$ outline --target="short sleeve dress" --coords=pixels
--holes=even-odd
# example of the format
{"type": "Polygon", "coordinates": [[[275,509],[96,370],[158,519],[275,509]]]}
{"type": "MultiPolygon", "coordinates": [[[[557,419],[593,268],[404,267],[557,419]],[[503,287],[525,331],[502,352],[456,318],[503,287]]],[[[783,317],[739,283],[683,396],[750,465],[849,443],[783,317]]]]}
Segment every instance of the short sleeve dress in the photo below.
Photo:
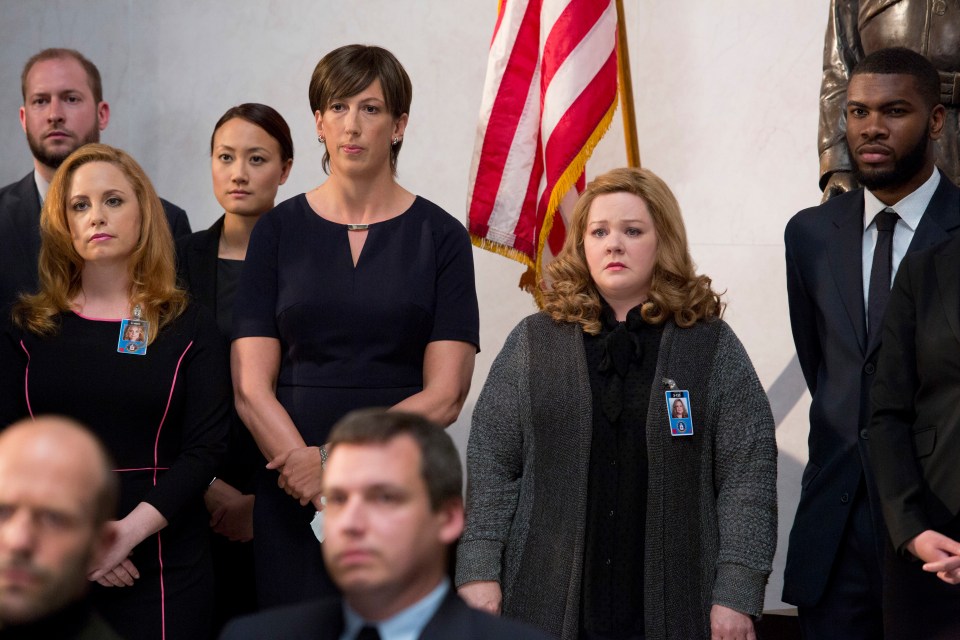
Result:
{"type": "MultiPolygon", "coordinates": [[[[356,266],[353,262],[346,225],[331,222],[314,212],[303,193],[277,206],[259,220],[250,241],[235,304],[233,338],[268,337],[280,340],[281,358],[276,394],[308,445],[323,445],[333,424],[350,410],[366,407],[389,407],[422,390],[424,350],[431,341],[452,340],[479,345],[479,324],[471,241],[463,225],[436,205],[420,197],[400,216],[371,225],[356,266]]],[[[260,606],[297,602],[332,592],[317,545],[309,526],[315,510],[301,506],[277,487],[277,472],[264,470],[258,479],[254,521],[254,543],[260,606]]]]}
{"type": "Polygon", "coordinates": [[[142,575],[131,588],[105,588],[94,585],[94,600],[98,611],[122,637],[136,639],[180,638],[206,640],[211,634],[212,579],[203,495],[226,448],[230,382],[225,357],[226,346],[210,313],[194,304],[158,334],[144,356],[117,352],[121,321],[93,319],[70,312],[59,315],[60,327],[56,335],[45,337],[7,327],[0,341],[0,419],[4,426],[22,417],[49,414],[67,415],[90,427],[103,441],[114,460],[120,480],[119,517],[124,517],[142,501],[154,506],[167,520],[169,526],[135,546],[131,559],[142,575]]]}

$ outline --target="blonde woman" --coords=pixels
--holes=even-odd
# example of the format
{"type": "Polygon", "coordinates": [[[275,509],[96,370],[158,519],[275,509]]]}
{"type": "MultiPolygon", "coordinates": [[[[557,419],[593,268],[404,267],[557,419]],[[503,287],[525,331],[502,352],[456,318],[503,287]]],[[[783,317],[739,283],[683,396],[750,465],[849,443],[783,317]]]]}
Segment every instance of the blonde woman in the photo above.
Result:
{"type": "Polygon", "coordinates": [[[495,362],[474,411],[468,451],[467,526],[458,548],[457,581],[461,595],[475,606],[528,622],[564,639],[754,638],[752,617],[760,614],[776,541],[776,444],[770,407],[748,357],[732,330],[720,318],[723,306],[708,277],[695,274],[677,201],[666,185],[648,170],[616,169],[594,179],[578,201],[563,251],[548,268],[553,284],[544,296],[543,311],[522,321],[510,335],[495,362]],[[689,410],[682,421],[671,417],[676,399],[689,410]]]}
{"type": "Polygon", "coordinates": [[[89,578],[98,583],[94,595],[98,609],[119,634],[130,639],[209,638],[212,583],[203,497],[225,445],[230,386],[224,345],[211,315],[195,305],[188,305],[184,292],[176,287],[172,239],[158,197],[140,166],[125,152],[102,144],[87,144],[67,158],[54,177],[41,214],[40,292],[23,298],[12,314],[12,326],[0,344],[0,419],[3,425],[26,415],[63,414],[87,424],[103,439],[116,463],[121,482],[121,501],[112,548],[90,571],[89,578]],[[131,352],[121,347],[123,327],[134,319],[143,330],[147,347],[131,352]]]}

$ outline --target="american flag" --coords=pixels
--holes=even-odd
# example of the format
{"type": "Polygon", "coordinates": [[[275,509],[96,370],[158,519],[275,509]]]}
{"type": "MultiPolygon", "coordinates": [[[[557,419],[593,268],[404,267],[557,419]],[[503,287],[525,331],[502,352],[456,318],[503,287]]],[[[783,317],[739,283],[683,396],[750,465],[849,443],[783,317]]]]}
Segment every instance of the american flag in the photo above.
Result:
{"type": "Polygon", "coordinates": [[[532,271],[528,286],[540,281],[542,267],[561,249],[565,235],[564,213],[571,213],[578,192],[583,189],[585,164],[610,123],[617,104],[616,8],[614,0],[501,0],[490,52],[470,176],[468,196],[468,227],[475,244],[525,263],[532,271]]]}

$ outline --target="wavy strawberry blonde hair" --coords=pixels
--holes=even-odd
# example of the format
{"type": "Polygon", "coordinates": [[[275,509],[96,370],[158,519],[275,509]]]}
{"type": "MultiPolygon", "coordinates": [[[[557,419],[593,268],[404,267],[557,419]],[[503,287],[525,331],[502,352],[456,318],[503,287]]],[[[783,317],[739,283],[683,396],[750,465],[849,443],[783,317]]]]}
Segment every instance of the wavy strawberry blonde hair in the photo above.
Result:
{"type": "Polygon", "coordinates": [[[184,312],[187,302],[186,293],[176,286],[173,240],[163,207],[148,177],[136,161],[124,151],[104,144],[92,143],[80,147],[67,158],[55,174],[42,208],[40,225],[41,241],[38,269],[40,291],[35,294],[22,296],[13,313],[14,322],[20,327],[39,335],[55,335],[59,329],[58,315],[73,308],[72,302],[82,292],[81,279],[84,262],[74,247],[68,223],[68,204],[73,177],[79,167],[94,162],[110,163],[122,171],[133,187],[141,215],[140,238],[129,260],[131,284],[130,295],[131,311],[136,304],[141,305],[143,319],[158,329],[150,331],[149,340],[153,341],[161,329],[184,312]]]}
{"type": "Polygon", "coordinates": [[[669,188],[658,176],[646,169],[618,168],[596,177],[581,195],[575,207],[564,245],[557,258],[545,268],[552,284],[542,293],[540,308],[558,322],[579,323],[586,333],[597,334],[600,330],[601,296],[590,275],[584,251],[584,236],[591,206],[598,195],[625,192],[638,196],[644,201],[651,216],[657,236],[656,260],[648,299],[641,308],[641,316],[648,323],[659,324],[671,319],[680,327],[687,328],[698,322],[719,318],[725,309],[719,294],[712,289],[710,277],[697,274],[689,252],[685,229],[678,202],[669,188]]]}

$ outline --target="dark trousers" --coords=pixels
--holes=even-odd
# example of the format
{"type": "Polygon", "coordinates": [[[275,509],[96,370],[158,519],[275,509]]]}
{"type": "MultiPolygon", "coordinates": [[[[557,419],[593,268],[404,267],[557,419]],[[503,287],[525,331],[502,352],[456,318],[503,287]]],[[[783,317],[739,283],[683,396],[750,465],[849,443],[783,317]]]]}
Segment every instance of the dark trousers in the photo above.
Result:
{"type": "Polygon", "coordinates": [[[855,495],[851,511],[825,591],[819,602],[814,607],[800,607],[798,611],[802,637],[806,640],[874,640],[883,638],[881,548],[863,484],[855,495]]]}
{"type": "MultiPolygon", "coordinates": [[[[894,550],[889,542],[883,564],[887,586],[884,598],[884,627],[887,640],[912,640],[920,638],[927,640],[955,640],[960,638],[960,585],[949,585],[938,578],[936,574],[923,571],[921,562],[908,553],[900,556],[894,550]]],[[[960,540],[960,514],[950,522],[936,530],[955,540],[960,540]]]]}

